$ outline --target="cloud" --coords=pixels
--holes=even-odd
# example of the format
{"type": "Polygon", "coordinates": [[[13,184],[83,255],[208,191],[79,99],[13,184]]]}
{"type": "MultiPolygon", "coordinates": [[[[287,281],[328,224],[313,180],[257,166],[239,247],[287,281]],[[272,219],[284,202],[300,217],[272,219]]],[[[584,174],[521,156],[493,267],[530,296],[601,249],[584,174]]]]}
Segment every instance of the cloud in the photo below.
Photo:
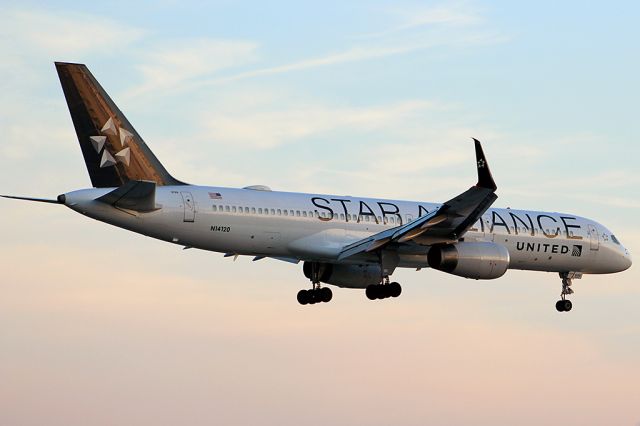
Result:
{"type": "Polygon", "coordinates": [[[246,41],[210,39],[186,39],[163,44],[145,52],[142,58],[142,63],[137,66],[145,82],[141,86],[126,94],[131,98],[147,92],[170,89],[201,76],[213,74],[220,70],[247,64],[256,59],[256,51],[258,44],[246,41]]]}
{"type": "Polygon", "coordinates": [[[422,28],[428,26],[448,26],[463,27],[475,25],[483,22],[482,17],[470,9],[469,4],[465,4],[463,8],[461,4],[447,4],[437,6],[413,8],[409,7],[395,8],[387,11],[386,13],[392,16],[396,16],[400,23],[396,25],[380,31],[362,34],[354,37],[363,39],[370,38],[379,38],[411,30],[422,28]]]}
{"type": "Polygon", "coordinates": [[[42,52],[51,57],[57,57],[61,60],[74,60],[78,56],[88,53],[103,54],[115,54],[115,46],[121,48],[139,39],[145,32],[141,29],[106,18],[98,16],[66,11],[64,13],[40,10],[15,9],[2,12],[0,16],[0,44],[3,50],[20,51],[26,48],[42,52]]]}
{"type": "Polygon", "coordinates": [[[490,33],[468,34],[456,36],[434,36],[430,39],[417,41],[405,41],[397,43],[388,43],[380,45],[371,45],[355,46],[338,52],[312,58],[304,59],[277,66],[267,67],[243,72],[230,76],[211,79],[203,84],[222,84],[239,80],[261,76],[278,74],[348,63],[376,59],[415,52],[439,46],[457,46],[484,45],[502,42],[507,39],[498,34],[490,33]]]}
{"type": "Polygon", "coordinates": [[[211,78],[201,84],[224,84],[239,80],[262,76],[286,73],[348,63],[371,60],[410,53],[441,46],[464,47],[500,43],[507,40],[507,36],[479,26],[484,21],[480,15],[474,12],[465,4],[450,4],[408,11],[404,8],[386,11],[385,14],[399,16],[402,23],[385,30],[351,37],[359,42],[339,51],[304,59],[296,60],[284,64],[259,68],[227,76],[211,78]],[[434,31],[411,31],[426,28],[434,31]]]}
{"type": "Polygon", "coordinates": [[[243,111],[229,112],[211,111],[202,115],[200,122],[207,137],[218,140],[260,149],[271,148],[305,138],[338,129],[354,129],[358,131],[370,131],[396,125],[404,120],[429,108],[433,108],[435,104],[427,101],[405,101],[379,107],[336,107],[320,105],[292,105],[286,109],[248,112],[243,111]]]}
{"type": "Polygon", "coordinates": [[[355,47],[339,52],[313,58],[305,59],[282,65],[257,69],[236,74],[229,77],[223,77],[209,82],[215,84],[225,83],[238,80],[266,75],[278,74],[320,67],[379,58],[394,55],[406,53],[428,47],[427,43],[422,45],[406,46],[387,46],[355,47]]]}

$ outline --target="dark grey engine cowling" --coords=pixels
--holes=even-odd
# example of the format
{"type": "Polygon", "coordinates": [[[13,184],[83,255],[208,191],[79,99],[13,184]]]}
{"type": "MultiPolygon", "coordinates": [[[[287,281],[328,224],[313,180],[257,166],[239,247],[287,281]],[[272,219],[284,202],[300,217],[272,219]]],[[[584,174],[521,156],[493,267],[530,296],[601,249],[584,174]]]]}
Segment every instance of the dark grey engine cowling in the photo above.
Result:
{"type": "MultiPolygon", "coordinates": [[[[324,283],[330,284],[345,288],[365,288],[369,285],[374,284],[379,284],[381,280],[381,273],[380,266],[375,264],[361,264],[356,265],[340,264],[323,263],[319,265],[319,280],[324,283]]],[[[303,271],[305,276],[310,279],[312,275],[312,262],[305,262],[303,265],[303,271]]]]}
{"type": "Polygon", "coordinates": [[[509,266],[510,260],[510,256],[507,248],[501,245],[490,242],[462,242],[454,244],[433,246],[427,255],[429,266],[435,269],[455,275],[475,279],[495,279],[504,275],[509,266]]]}

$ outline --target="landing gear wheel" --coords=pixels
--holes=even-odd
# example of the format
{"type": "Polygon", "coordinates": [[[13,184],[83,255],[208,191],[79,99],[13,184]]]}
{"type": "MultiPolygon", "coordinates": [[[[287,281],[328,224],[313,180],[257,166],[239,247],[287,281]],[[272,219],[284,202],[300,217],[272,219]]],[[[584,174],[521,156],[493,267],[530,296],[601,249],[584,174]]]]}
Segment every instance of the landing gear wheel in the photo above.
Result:
{"type": "Polygon", "coordinates": [[[389,284],[389,292],[390,296],[395,298],[401,295],[402,289],[400,284],[396,282],[393,282],[389,284]]]}
{"type": "Polygon", "coordinates": [[[371,300],[381,299],[385,299],[391,297],[397,297],[401,294],[402,290],[400,284],[396,282],[394,282],[387,284],[373,284],[366,287],[365,292],[367,298],[371,300]]]}
{"type": "Polygon", "coordinates": [[[558,312],[567,312],[571,311],[572,307],[572,302],[569,300],[564,299],[566,300],[560,300],[556,302],[556,308],[558,312]]]}
{"type": "Polygon", "coordinates": [[[300,290],[297,295],[297,300],[301,305],[305,305],[309,303],[308,292],[307,290],[300,290]]]}
{"type": "Polygon", "coordinates": [[[370,285],[366,287],[365,293],[367,298],[371,300],[374,300],[378,298],[378,293],[377,289],[378,285],[370,285]]]}
{"type": "Polygon", "coordinates": [[[322,288],[318,288],[306,290],[300,290],[297,295],[297,300],[301,305],[314,304],[322,302],[326,303],[332,300],[332,289],[324,287],[322,288]]]}
{"type": "Polygon", "coordinates": [[[389,285],[379,285],[378,287],[379,297],[377,298],[381,299],[385,299],[389,297],[390,297],[389,290],[389,285]]]}
{"type": "Polygon", "coordinates": [[[332,300],[332,291],[331,289],[327,287],[323,287],[323,288],[317,290],[319,294],[321,301],[326,303],[332,300]]]}

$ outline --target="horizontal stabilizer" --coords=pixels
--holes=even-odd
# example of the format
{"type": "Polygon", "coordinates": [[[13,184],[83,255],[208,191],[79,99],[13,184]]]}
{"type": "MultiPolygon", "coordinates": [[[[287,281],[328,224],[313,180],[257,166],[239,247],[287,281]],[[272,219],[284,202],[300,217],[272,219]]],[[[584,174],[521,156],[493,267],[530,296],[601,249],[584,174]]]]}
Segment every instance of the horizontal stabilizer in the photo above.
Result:
{"type": "Polygon", "coordinates": [[[160,209],[155,203],[156,183],[149,181],[130,181],[114,190],[96,199],[98,201],[115,206],[114,207],[142,212],[147,212],[160,209]]]}
{"type": "Polygon", "coordinates": [[[0,197],[11,199],[23,200],[30,201],[47,203],[58,204],[62,204],[64,203],[59,200],[47,199],[28,197],[13,196],[7,195],[0,195],[0,197]]]}

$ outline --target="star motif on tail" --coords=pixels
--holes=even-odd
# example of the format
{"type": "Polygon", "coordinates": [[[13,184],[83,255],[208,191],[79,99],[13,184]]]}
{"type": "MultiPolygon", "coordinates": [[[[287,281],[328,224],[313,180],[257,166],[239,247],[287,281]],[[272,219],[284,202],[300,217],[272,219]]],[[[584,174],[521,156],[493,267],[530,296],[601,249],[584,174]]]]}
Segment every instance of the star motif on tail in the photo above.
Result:
{"type": "Polygon", "coordinates": [[[116,127],[112,117],[110,117],[100,131],[103,134],[115,136],[119,136],[121,146],[121,150],[113,155],[105,148],[107,137],[102,135],[98,136],[91,136],[90,139],[91,143],[98,154],[102,153],[100,161],[100,168],[103,168],[113,166],[119,162],[129,167],[130,162],[130,148],[126,146],[133,140],[133,134],[127,130],[120,127],[116,127]]]}

